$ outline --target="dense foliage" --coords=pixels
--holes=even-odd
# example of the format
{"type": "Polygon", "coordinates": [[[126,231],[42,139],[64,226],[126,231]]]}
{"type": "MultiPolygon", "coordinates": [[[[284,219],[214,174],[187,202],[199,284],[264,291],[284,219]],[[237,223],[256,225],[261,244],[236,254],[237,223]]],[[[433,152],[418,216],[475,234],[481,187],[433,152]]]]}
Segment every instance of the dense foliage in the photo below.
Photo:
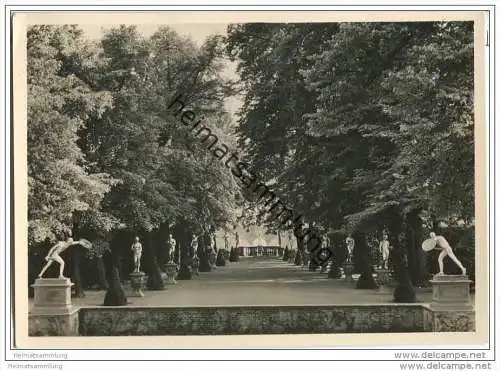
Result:
{"type": "MultiPolygon", "coordinates": [[[[473,26],[471,22],[404,22],[397,23],[281,24],[235,24],[228,28],[227,52],[238,64],[241,88],[245,95],[239,122],[240,142],[265,180],[273,180],[271,188],[310,223],[317,223],[322,231],[365,232],[389,228],[394,246],[404,233],[407,240],[401,247],[413,266],[419,266],[422,241],[426,233],[418,219],[410,217],[423,210],[436,221],[443,220],[449,224],[461,219],[466,223],[472,220],[474,211],[473,41],[473,26]],[[414,250],[405,252],[410,244],[414,250]]],[[[416,272],[412,280],[420,280],[416,272]]]]}
{"type": "Polygon", "coordinates": [[[28,34],[28,152],[30,247],[40,248],[42,242],[53,242],[71,233],[94,240],[101,239],[111,242],[110,252],[114,266],[122,266],[121,280],[130,263],[130,245],[135,234],[140,236],[144,246],[145,268],[151,277],[159,277],[157,255],[162,258],[167,234],[174,233],[182,250],[186,251],[192,233],[203,234],[231,223],[235,216],[233,203],[239,191],[229,170],[197,139],[192,137],[168,105],[181,93],[188,108],[204,119],[206,123],[220,138],[224,138],[230,119],[223,107],[228,84],[220,75],[223,50],[220,37],[211,37],[200,47],[167,27],[161,28],[150,37],[144,37],[133,27],[121,26],[108,30],[97,43],[86,40],[81,30],[74,26],[32,26],[28,34]]]}
{"type": "MultiPolygon", "coordinates": [[[[420,245],[428,230],[422,213],[449,224],[461,219],[468,226],[472,225],[474,211],[473,32],[471,22],[388,23],[230,24],[226,41],[218,36],[209,37],[201,47],[165,26],[146,38],[133,27],[122,26],[107,30],[100,41],[90,42],[76,26],[32,26],[28,32],[28,209],[30,247],[40,248],[70,233],[108,243],[114,266],[130,265],[130,261],[121,262],[135,234],[143,240],[146,272],[151,279],[151,286],[161,290],[160,267],[166,263],[165,241],[172,232],[179,244],[174,254],[184,265],[189,259],[188,247],[194,232],[200,236],[200,270],[208,269],[208,242],[216,229],[232,226],[238,215],[248,224],[265,222],[272,231],[282,228],[276,220],[265,216],[262,208],[248,202],[242,214],[236,212],[243,199],[254,201],[256,196],[241,188],[223,162],[216,158],[205,142],[192,137],[170,107],[177,96],[227,145],[237,146],[258,177],[298,216],[321,233],[336,234],[335,245],[343,242],[346,233],[357,233],[361,240],[359,251],[363,274],[370,277],[368,235],[387,229],[401,259],[408,258],[412,282],[420,282],[426,274],[420,245]],[[244,98],[236,130],[237,142],[233,139],[231,118],[224,109],[224,101],[235,88],[220,76],[225,56],[238,62],[239,90],[244,98]]],[[[472,249],[473,239],[461,238],[461,249],[472,249]]],[[[124,272],[111,270],[114,281],[124,272]]]]}

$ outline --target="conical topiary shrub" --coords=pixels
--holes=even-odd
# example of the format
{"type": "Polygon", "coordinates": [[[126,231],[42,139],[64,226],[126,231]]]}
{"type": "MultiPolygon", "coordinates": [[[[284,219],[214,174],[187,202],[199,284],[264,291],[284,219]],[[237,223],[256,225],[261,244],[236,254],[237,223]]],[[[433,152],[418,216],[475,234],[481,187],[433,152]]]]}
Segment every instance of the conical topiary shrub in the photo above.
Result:
{"type": "Polygon", "coordinates": [[[356,285],[356,289],[376,289],[379,287],[378,286],[375,280],[374,280],[371,266],[368,264],[362,266],[362,271],[356,285]]]}
{"type": "Polygon", "coordinates": [[[230,257],[229,261],[231,262],[235,262],[239,261],[239,252],[237,248],[232,248],[231,250],[230,257]]]}
{"type": "Polygon", "coordinates": [[[303,252],[301,250],[297,250],[296,253],[294,261],[294,265],[301,266],[303,263],[303,257],[302,259],[303,252]]]}
{"type": "Polygon", "coordinates": [[[220,248],[217,254],[216,262],[216,266],[225,266],[226,264],[225,258],[224,255],[224,251],[221,249],[220,248]]]}
{"type": "Polygon", "coordinates": [[[411,282],[408,271],[404,270],[401,277],[398,280],[398,284],[393,293],[394,298],[394,302],[401,303],[414,303],[417,301],[416,297],[416,293],[414,288],[411,282]]]}
{"type": "Polygon", "coordinates": [[[191,280],[192,278],[192,270],[191,266],[187,265],[188,264],[181,263],[179,271],[177,276],[177,280],[191,280]]]}
{"type": "Polygon", "coordinates": [[[336,279],[340,279],[342,275],[341,268],[341,264],[339,263],[343,262],[341,254],[339,254],[339,249],[334,249],[333,256],[332,256],[330,268],[328,274],[328,278],[336,279]]]}
{"type": "Polygon", "coordinates": [[[287,261],[289,258],[289,250],[287,246],[284,250],[283,256],[282,260],[285,261],[287,261]]]}
{"type": "Polygon", "coordinates": [[[316,253],[314,252],[315,253],[311,253],[309,262],[308,266],[308,270],[311,271],[316,271],[319,267],[318,257],[316,253]]]}
{"type": "Polygon", "coordinates": [[[128,304],[126,296],[120,281],[119,270],[115,265],[112,269],[111,279],[105,296],[103,306],[124,306],[128,304]]]}
{"type": "Polygon", "coordinates": [[[409,273],[403,262],[402,251],[398,248],[393,250],[393,259],[397,284],[393,294],[394,298],[394,302],[401,303],[413,303],[417,301],[416,297],[416,293],[411,281],[409,273]]]}
{"type": "Polygon", "coordinates": [[[181,258],[180,268],[178,273],[177,276],[177,280],[191,280],[192,278],[192,258],[186,255],[182,255],[181,258]]]}
{"type": "Polygon", "coordinates": [[[160,291],[165,289],[164,283],[162,278],[160,269],[156,260],[156,257],[150,257],[150,264],[148,268],[147,273],[148,278],[147,281],[146,286],[148,290],[160,291]]]}
{"type": "Polygon", "coordinates": [[[200,247],[198,251],[199,263],[199,272],[211,272],[211,267],[209,259],[209,251],[208,251],[204,248],[200,249],[200,247]]]}
{"type": "Polygon", "coordinates": [[[206,235],[208,234],[201,235],[198,241],[199,245],[198,246],[197,255],[199,259],[199,266],[198,268],[199,272],[211,272],[212,268],[211,269],[210,258],[210,253],[208,248],[209,244],[209,236],[206,235]]]}
{"type": "Polygon", "coordinates": [[[373,277],[373,270],[371,264],[371,257],[369,249],[367,243],[365,234],[361,232],[356,232],[353,236],[356,242],[355,252],[354,254],[355,262],[355,266],[359,267],[360,276],[358,280],[356,285],[356,289],[377,289],[378,285],[377,284],[373,277]]]}
{"type": "Polygon", "coordinates": [[[94,264],[96,264],[96,268],[98,281],[98,289],[101,290],[107,290],[108,288],[108,284],[106,279],[106,275],[104,262],[102,256],[99,256],[94,259],[94,264]]]}

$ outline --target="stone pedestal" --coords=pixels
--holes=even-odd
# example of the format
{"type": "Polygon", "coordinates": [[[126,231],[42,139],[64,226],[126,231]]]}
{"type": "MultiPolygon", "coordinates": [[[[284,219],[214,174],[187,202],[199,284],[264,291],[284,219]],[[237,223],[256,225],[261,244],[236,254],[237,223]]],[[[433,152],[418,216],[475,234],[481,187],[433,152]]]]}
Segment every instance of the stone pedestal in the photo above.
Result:
{"type": "Polygon", "coordinates": [[[433,289],[433,295],[432,302],[428,305],[429,311],[424,313],[424,320],[427,328],[431,329],[435,332],[472,332],[476,331],[475,316],[475,310],[470,295],[470,286],[471,282],[466,275],[435,275],[431,281],[433,289]]]}
{"type": "Polygon", "coordinates": [[[377,278],[377,282],[380,286],[384,286],[388,285],[391,281],[390,272],[388,269],[384,269],[380,268],[378,269],[376,269],[377,278]]]}
{"type": "Polygon", "coordinates": [[[169,261],[166,265],[166,278],[167,278],[165,283],[168,284],[172,285],[173,284],[177,284],[177,282],[175,279],[175,278],[177,274],[178,265],[173,261],[169,261]]]}
{"type": "Polygon", "coordinates": [[[211,251],[210,254],[209,261],[212,269],[216,269],[216,264],[217,254],[213,251],[211,251]]]}
{"type": "Polygon", "coordinates": [[[354,280],[352,276],[354,271],[354,265],[351,261],[347,261],[342,265],[344,276],[345,274],[344,280],[348,282],[353,282],[354,280]]]}
{"type": "Polygon", "coordinates": [[[199,263],[200,265],[199,259],[196,255],[193,259],[192,268],[192,274],[196,276],[199,276],[199,263]]]}
{"type": "Polygon", "coordinates": [[[309,255],[307,254],[303,254],[302,267],[304,269],[308,269],[309,265],[309,255]]]}
{"type": "Polygon", "coordinates": [[[69,278],[60,279],[56,278],[41,278],[36,280],[32,286],[34,289],[34,304],[33,313],[40,314],[67,314],[73,311],[71,300],[71,289],[74,284],[72,284],[69,278]]]}
{"type": "Polygon", "coordinates": [[[469,277],[462,275],[435,275],[431,281],[433,289],[433,296],[430,308],[434,310],[469,311],[474,309],[470,296],[470,285],[472,281],[467,278],[469,277]]]}
{"type": "Polygon", "coordinates": [[[320,273],[328,273],[328,271],[331,265],[332,261],[330,260],[327,261],[321,264],[320,273]]]}
{"type": "Polygon", "coordinates": [[[73,285],[68,277],[63,279],[49,278],[42,278],[36,280],[32,286],[34,289],[34,305],[29,314],[29,336],[78,336],[78,310],[73,307],[71,301],[71,289],[73,285]]]}
{"type": "Polygon", "coordinates": [[[145,274],[142,272],[134,272],[130,274],[131,290],[128,296],[133,297],[144,297],[144,294],[142,290],[144,289],[144,280],[145,274]]]}

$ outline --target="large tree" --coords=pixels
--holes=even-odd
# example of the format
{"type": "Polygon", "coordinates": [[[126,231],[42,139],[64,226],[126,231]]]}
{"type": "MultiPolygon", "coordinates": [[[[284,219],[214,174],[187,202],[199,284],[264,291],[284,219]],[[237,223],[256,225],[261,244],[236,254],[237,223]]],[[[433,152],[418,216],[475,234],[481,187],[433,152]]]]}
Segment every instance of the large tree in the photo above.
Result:
{"type": "Polygon", "coordinates": [[[443,219],[460,218],[469,219],[473,214],[473,194],[474,174],[472,102],[473,90],[473,35],[471,22],[388,23],[294,24],[255,24],[233,25],[229,28],[228,51],[237,60],[245,99],[240,113],[239,130],[251,163],[276,194],[290,202],[290,207],[307,219],[329,229],[366,232],[391,227],[398,239],[405,219],[406,246],[401,246],[401,254],[407,254],[414,282],[420,281],[424,273],[420,245],[425,233],[421,218],[415,216],[426,210],[443,219]],[[398,220],[401,225],[394,228],[394,220],[398,220]]]}
{"type": "Polygon", "coordinates": [[[182,241],[193,232],[201,233],[208,225],[221,226],[233,220],[234,208],[230,203],[237,195],[238,189],[229,170],[199,138],[192,138],[169,105],[180,93],[190,109],[206,119],[206,124],[224,142],[231,143],[226,134],[230,121],[223,107],[227,84],[220,76],[222,50],[219,37],[211,37],[200,47],[168,28],[161,28],[149,38],[141,36],[134,27],[121,26],[106,31],[102,39],[95,43],[85,42],[81,31],[74,27],[37,26],[30,30],[28,44],[29,66],[29,204],[30,238],[34,242],[55,238],[58,232],[72,232],[93,239],[104,239],[111,243],[113,266],[124,268],[119,272],[120,280],[131,262],[130,244],[135,234],[143,240],[147,274],[153,278],[151,286],[161,289],[157,260],[158,246],[173,227],[181,225],[182,241]]]}
{"type": "MultiPolygon", "coordinates": [[[[108,93],[95,91],[75,74],[75,71],[63,62],[70,59],[76,61],[81,69],[91,69],[95,67],[94,62],[98,57],[98,50],[91,44],[84,42],[81,31],[72,26],[34,26],[29,28],[27,35],[28,77],[28,195],[29,241],[32,244],[48,239],[52,241],[72,231],[73,218],[77,212],[92,212],[99,209],[102,199],[114,182],[106,172],[94,172],[77,143],[79,131],[86,126],[90,117],[99,118],[111,105],[111,97],[108,93]]],[[[111,224],[110,219],[100,220],[111,224]]]]}
{"type": "Polygon", "coordinates": [[[315,65],[306,73],[311,89],[319,94],[316,113],[310,116],[310,129],[335,140],[348,134],[357,138],[353,153],[359,155],[352,158],[348,166],[354,165],[353,171],[346,180],[345,187],[358,191],[358,204],[345,215],[349,228],[385,227],[379,222],[395,211],[400,220],[407,213],[407,237],[406,248],[414,282],[421,282],[425,275],[424,258],[420,245],[424,237],[420,218],[414,216],[426,208],[438,217],[449,220],[454,217],[469,219],[473,214],[473,195],[474,173],[472,103],[473,85],[472,23],[415,22],[402,23],[342,24],[339,32],[330,41],[330,48],[317,56],[315,65]],[[361,160],[356,165],[355,157],[361,160]]]}
{"type": "MultiPolygon", "coordinates": [[[[245,161],[249,163],[259,182],[265,183],[283,202],[297,214],[305,215],[307,221],[317,221],[317,214],[310,209],[315,207],[311,197],[316,197],[306,191],[311,182],[322,181],[311,172],[305,156],[316,146],[316,139],[308,134],[304,116],[308,113],[313,113],[316,96],[307,90],[306,81],[301,71],[310,67],[311,63],[309,56],[322,49],[326,42],[338,29],[337,24],[233,24],[228,29],[227,50],[230,57],[238,62],[238,71],[240,78],[240,88],[244,96],[238,126],[239,143],[245,153],[245,161]]],[[[255,206],[252,202],[259,201],[259,196],[250,190],[244,194],[252,203],[246,211],[254,220],[268,225],[273,232],[283,227],[280,222],[266,214],[266,205],[255,206]]],[[[303,239],[297,238],[300,251],[304,249],[303,239]]]]}

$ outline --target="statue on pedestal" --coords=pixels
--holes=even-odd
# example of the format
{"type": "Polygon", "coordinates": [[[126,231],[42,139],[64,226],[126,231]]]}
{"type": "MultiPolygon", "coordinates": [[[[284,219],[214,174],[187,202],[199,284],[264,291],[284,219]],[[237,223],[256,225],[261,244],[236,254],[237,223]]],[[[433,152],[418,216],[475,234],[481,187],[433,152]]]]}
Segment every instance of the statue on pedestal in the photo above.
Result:
{"type": "Polygon", "coordinates": [[[59,279],[64,279],[63,271],[64,271],[65,264],[64,260],[60,256],[60,254],[67,249],[72,246],[79,245],[91,250],[92,244],[88,240],[82,239],[75,241],[70,237],[65,241],[60,241],[55,244],[49,251],[45,259],[47,262],[38,276],[38,278],[42,278],[43,275],[53,262],[57,262],[60,266],[59,279]]]}
{"type": "MultiPolygon", "coordinates": [[[[327,271],[329,262],[330,260],[326,252],[329,251],[329,250],[331,243],[330,239],[326,233],[322,236],[321,243],[321,252],[320,256],[321,262],[321,266],[320,273],[324,273],[327,271]]],[[[330,255],[331,257],[331,252],[330,255]]]]}
{"type": "Polygon", "coordinates": [[[447,241],[443,236],[437,235],[433,232],[430,233],[430,238],[426,240],[422,243],[422,249],[427,252],[434,249],[441,250],[441,252],[438,257],[439,271],[438,275],[444,275],[443,266],[443,261],[444,257],[449,256],[462,271],[462,273],[465,277],[466,273],[466,269],[465,268],[455,255],[451,247],[447,241]]]}
{"type": "Polygon", "coordinates": [[[140,242],[139,237],[135,237],[134,243],[132,244],[131,249],[133,252],[135,272],[140,272],[140,262],[142,254],[142,245],[140,242]]]}
{"type": "Polygon", "coordinates": [[[351,234],[349,234],[345,241],[346,243],[347,249],[348,251],[347,262],[351,263],[352,262],[353,252],[355,245],[355,240],[353,239],[351,234]]]}
{"type": "Polygon", "coordinates": [[[132,245],[131,249],[133,253],[134,265],[134,270],[130,275],[131,291],[129,295],[133,297],[143,297],[144,293],[142,292],[144,284],[144,280],[143,279],[145,275],[143,272],[140,272],[140,265],[142,253],[142,245],[140,241],[139,237],[136,236],[132,245]]]}
{"type": "Polygon", "coordinates": [[[194,235],[193,233],[192,238],[190,245],[193,258],[197,256],[198,246],[198,238],[195,233],[194,235]]]}
{"type": "Polygon", "coordinates": [[[381,268],[384,269],[388,269],[388,264],[390,252],[391,248],[390,243],[388,240],[388,235],[384,232],[382,239],[379,244],[379,248],[382,259],[382,263],[381,268]]]}
{"type": "Polygon", "coordinates": [[[192,234],[192,239],[190,244],[192,256],[192,264],[191,262],[192,269],[192,273],[197,276],[199,276],[199,270],[200,260],[198,256],[198,236],[195,235],[197,234],[192,234]]]}
{"type": "Polygon", "coordinates": [[[167,243],[169,251],[168,256],[169,254],[169,262],[174,261],[175,255],[176,243],[176,241],[170,233],[167,242],[167,243]]]}

